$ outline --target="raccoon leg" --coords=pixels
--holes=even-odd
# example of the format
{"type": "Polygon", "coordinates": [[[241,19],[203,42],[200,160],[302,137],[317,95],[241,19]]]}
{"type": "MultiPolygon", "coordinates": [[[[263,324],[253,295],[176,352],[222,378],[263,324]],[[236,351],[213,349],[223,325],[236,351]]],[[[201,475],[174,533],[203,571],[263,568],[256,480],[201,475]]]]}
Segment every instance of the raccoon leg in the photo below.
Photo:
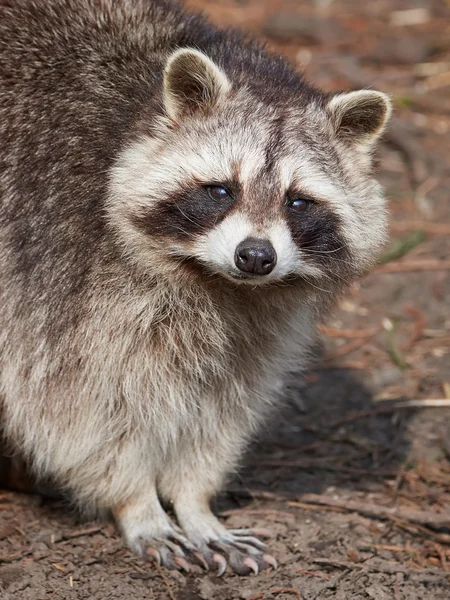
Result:
{"type": "Polygon", "coordinates": [[[154,487],[146,490],[146,494],[137,494],[127,501],[112,508],[113,515],[129,547],[139,555],[156,561],[167,568],[189,571],[189,564],[186,558],[195,557],[196,548],[182,533],[178,527],[173,523],[162,507],[154,487]]]}
{"type": "Polygon", "coordinates": [[[265,553],[265,543],[258,538],[270,537],[266,530],[228,530],[213,514],[210,507],[210,502],[222,485],[225,473],[231,469],[235,457],[228,454],[236,452],[240,445],[237,439],[235,444],[226,444],[234,434],[230,433],[225,439],[216,441],[222,447],[213,449],[198,447],[194,450],[192,446],[177,454],[176,460],[166,466],[164,475],[158,485],[158,489],[163,498],[171,501],[178,522],[185,535],[198,550],[209,568],[218,570],[219,576],[224,573],[228,564],[236,573],[244,575],[261,570],[270,566],[276,567],[276,560],[270,555],[265,553]]]}
{"type": "Polygon", "coordinates": [[[133,444],[128,448],[123,448],[114,470],[114,480],[107,483],[108,499],[117,498],[113,506],[113,513],[128,545],[141,556],[156,560],[162,565],[174,569],[189,569],[188,561],[215,570],[220,575],[224,573],[228,564],[238,574],[246,574],[276,565],[275,559],[265,552],[265,545],[259,538],[268,536],[266,531],[240,530],[228,530],[211,512],[210,501],[221,487],[225,475],[232,467],[242,445],[241,438],[231,428],[230,434],[202,440],[195,434],[195,441],[189,436],[169,454],[154,463],[160,466],[155,473],[143,475],[151,460],[138,458],[140,451],[133,444]],[[171,503],[180,528],[171,521],[160,502],[159,498],[171,503]],[[129,467],[130,463],[136,465],[131,473],[129,467]],[[119,489],[122,501],[116,496],[119,489]]]}

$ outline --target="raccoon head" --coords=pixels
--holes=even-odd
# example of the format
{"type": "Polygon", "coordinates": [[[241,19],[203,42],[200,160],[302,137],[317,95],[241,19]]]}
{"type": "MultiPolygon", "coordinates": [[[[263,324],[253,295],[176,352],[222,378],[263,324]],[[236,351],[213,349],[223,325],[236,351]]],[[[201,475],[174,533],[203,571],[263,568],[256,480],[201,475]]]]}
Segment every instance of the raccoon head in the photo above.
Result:
{"type": "Polygon", "coordinates": [[[112,172],[108,210],[110,223],[130,258],[150,273],[166,274],[171,277],[217,275],[234,282],[253,285],[294,280],[324,280],[340,284],[369,267],[384,238],[386,216],[383,196],[371,173],[371,153],[390,115],[392,105],[385,94],[373,91],[361,91],[328,95],[314,90],[294,74],[283,88],[269,77],[261,79],[244,70],[229,74],[202,52],[188,48],[175,51],[165,63],[160,100],[161,114],[149,117],[146,132],[122,151],[112,172]]]}

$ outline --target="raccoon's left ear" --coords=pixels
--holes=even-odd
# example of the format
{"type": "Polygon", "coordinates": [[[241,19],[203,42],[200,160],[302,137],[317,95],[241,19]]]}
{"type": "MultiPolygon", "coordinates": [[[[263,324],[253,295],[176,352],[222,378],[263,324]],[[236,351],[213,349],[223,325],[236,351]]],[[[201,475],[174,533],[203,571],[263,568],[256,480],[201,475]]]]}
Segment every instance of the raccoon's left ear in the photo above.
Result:
{"type": "Polygon", "coordinates": [[[208,57],[198,50],[188,48],[175,51],[169,58],[164,71],[163,89],[164,93],[164,104],[167,114],[171,119],[176,120],[185,114],[193,113],[216,105],[227,93],[231,89],[231,85],[225,73],[208,57]]]}
{"type": "Polygon", "coordinates": [[[331,115],[337,136],[348,143],[369,148],[374,144],[382,133],[392,112],[390,97],[379,91],[362,90],[352,92],[336,94],[329,102],[327,108],[331,115]]]}

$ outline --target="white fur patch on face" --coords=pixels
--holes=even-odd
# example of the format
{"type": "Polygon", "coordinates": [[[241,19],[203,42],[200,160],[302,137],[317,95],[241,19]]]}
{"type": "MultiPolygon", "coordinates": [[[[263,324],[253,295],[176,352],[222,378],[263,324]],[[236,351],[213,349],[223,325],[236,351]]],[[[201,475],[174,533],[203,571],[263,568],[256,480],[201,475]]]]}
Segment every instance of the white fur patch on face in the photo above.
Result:
{"type": "Polygon", "coordinates": [[[235,252],[238,245],[249,237],[269,240],[274,247],[277,257],[277,264],[271,273],[259,277],[255,276],[240,280],[244,283],[255,285],[278,281],[292,274],[316,277],[322,272],[316,267],[303,260],[302,253],[297,247],[285,222],[281,219],[264,229],[254,226],[246,214],[239,212],[231,215],[223,220],[218,226],[199,238],[193,249],[193,253],[201,262],[230,277],[236,277],[238,281],[240,272],[235,263],[235,252]]]}
{"type": "Polygon", "coordinates": [[[224,219],[218,226],[214,228],[205,235],[200,237],[194,248],[194,253],[198,259],[207,265],[213,265],[218,271],[229,273],[237,270],[234,262],[234,258],[236,247],[245,239],[252,236],[254,230],[252,224],[246,215],[242,213],[234,213],[224,219]]]}
{"type": "Polygon", "coordinates": [[[312,265],[308,264],[308,261],[303,260],[302,253],[297,247],[293,239],[290,231],[285,221],[279,220],[267,230],[266,237],[270,240],[277,253],[277,263],[273,272],[267,276],[267,280],[281,279],[291,274],[318,277],[321,273],[320,269],[312,265]]]}

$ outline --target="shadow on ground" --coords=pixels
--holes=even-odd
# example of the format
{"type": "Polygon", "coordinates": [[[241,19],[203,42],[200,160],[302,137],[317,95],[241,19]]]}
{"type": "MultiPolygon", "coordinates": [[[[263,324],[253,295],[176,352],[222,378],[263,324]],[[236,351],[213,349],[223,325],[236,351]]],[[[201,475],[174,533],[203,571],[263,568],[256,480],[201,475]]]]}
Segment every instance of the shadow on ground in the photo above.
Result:
{"type": "Polygon", "coordinates": [[[390,476],[394,477],[410,446],[407,436],[407,424],[412,412],[392,412],[380,413],[380,403],[375,403],[371,392],[363,381],[364,373],[338,368],[329,368],[316,371],[308,377],[309,383],[290,390],[287,405],[273,417],[247,452],[243,467],[229,487],[229,491],[220,498],[219,506],[224,508],[236,503],[241,504],[245,497],[258,497],[258,492],[270,492],[286,497],[307,493],[321,493],[331,487],[350,487],[368,491],[379,486],[380,480],[390,476]]]}

